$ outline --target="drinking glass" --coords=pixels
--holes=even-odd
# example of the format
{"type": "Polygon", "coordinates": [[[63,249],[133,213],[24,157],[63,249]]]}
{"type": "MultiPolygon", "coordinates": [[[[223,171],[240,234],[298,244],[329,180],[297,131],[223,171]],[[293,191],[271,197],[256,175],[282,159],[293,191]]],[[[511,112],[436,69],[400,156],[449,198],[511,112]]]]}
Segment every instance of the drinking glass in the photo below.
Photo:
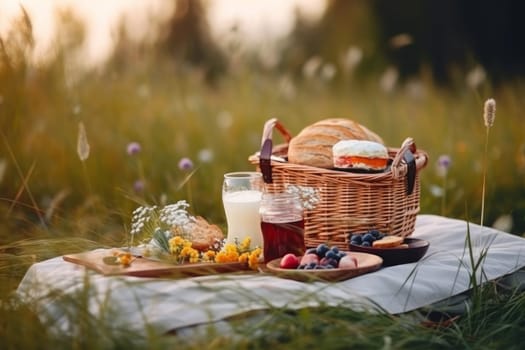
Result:
{"type": "Polygon", "coordinates": [[[286,193],[264,193],[262,199],[260,207],[261,225],[264,245],[263,252],[265,262],[282,257],[287,253],[291,253],[299,256],[305,253],[303,208],[298,194],[286,193]]]}
{"type": "Polygon", "coordinates": [[[222,197],[227,223],[227,242],[234,242],[236,238],[240,243],[246,237],[251,237],[251,247],[262,247],[263,242],[260,224],[261,221],[259,211],[264,185],[262,174],[258,172],[248,172],[238,172],[226,173],[224,177],[222,191],[222,197]]]}

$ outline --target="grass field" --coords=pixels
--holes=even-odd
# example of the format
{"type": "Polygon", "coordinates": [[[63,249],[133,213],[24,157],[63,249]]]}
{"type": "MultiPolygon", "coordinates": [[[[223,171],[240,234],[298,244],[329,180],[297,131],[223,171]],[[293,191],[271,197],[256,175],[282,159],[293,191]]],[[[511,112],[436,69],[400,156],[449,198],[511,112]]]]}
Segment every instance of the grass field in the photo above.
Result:
{"type": "MultiPolygon", "coordinates": [[[[260,72],[243,65],[234,67],[229,75],[213,86],[206,84],[201,71],[179,66],[167,60],[147,58],[124,65],[113,64],[99,70],[75,76],[66,73],[66,62],[59,59],[49,66],[35,67],[3,57],[0,81],[0,120],[1,126],[0,169],[0,320],[0,338],[4,348],[118,348],[135,346],[127,335],[110,334],[104,339],[96,336],[103,324],[85,319],[84,335],[73,339],[52,335],[28,308],[14,303],[10,296],[31,263],[65,253],[126,243],[132,209],[141,204],[161,204],[187,199],[193,212],[224,228],[225,223],[220,196],[223,172],[254,169],[246,158],[258,150],[264,121],[277,116],[294,135],[310,123],[326,117],[347,117],[362,123],[382,136],[389,146],[399,146],[408,135],[430,155],[429,165],[422,171],[421,213],[438,214],[480,222],[486,129],[483,120],[483,106],[486,99],[493,98],[497,101],[497,116],[488,138],[485,209],[485,225],[513,221],[504,228],[517,235],[525,234],[525,132],[523,116],[525,85],[520,79],[494,87],[488,80],[475,87],[467,86],[462,75],[450,87],[437,86],[425,73],[417,80],[401,82],[387,92],[379,86],[380,76],[371,76],[364,81],[341,76],[334,79],[293,77],[285,72],[260,72]],[[450,157],[451,164],[445,177],[436,172],[436,162],[442,154],[450,157]],[[188,157],[195,166],[190,170],[181,169],[178,162],[188,157]],[[140,143],[140,152],[128,155],[127,148],[132,141],[140,143]],[[79,126],[86,130],[79,145],[79,126]]],[[[201,344],[184,346],[198,348],[251,348],[320,346],[319,338],[324,348],[347,348],[351,346],[366,348],[517,348],[525,327],[525,300],[523,294],[500,290],[491,284],[480,291],[490,302],[478,304],[449,328],[426,328],[409,318],[358,314],[351,311],[326,308],[297,311],[271,310],[258,326],[262,333],[249,344],[247,336],[234,340],[210,332],[201,344]]],[[[174,346],[178,339],[151,334],[148,349],[174,346]]],[[[251,327],[233,320],[240,334],[250,335],[251,327]]]]}

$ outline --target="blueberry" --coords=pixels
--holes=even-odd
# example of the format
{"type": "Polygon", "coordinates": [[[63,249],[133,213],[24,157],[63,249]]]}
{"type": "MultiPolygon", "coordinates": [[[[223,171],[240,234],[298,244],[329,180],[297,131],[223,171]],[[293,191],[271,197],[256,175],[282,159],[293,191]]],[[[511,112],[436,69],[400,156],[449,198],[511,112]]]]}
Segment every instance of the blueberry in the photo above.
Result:
{"type": "Polygon", "coordinates": [[[332,258],[328,258],[326,262],[325,266],[331,266],[333,268],[338,266],[338,261],[336,259],[332,258]]]}
{"type": "Polygon", "coordinates": [[[378,239],[381,233],[377,230],[370,230],[369,233],[373,235],[372,236],[376,239],[378,239]]]}
{"type": "Polygon", "coordinates": [[[305,269],[306,265],[304,264],[300,265],[296,268],[299,269],[305,269]]]}
{"type": "Polygon", "coordinates": [[[362,241],[362,235],[352,235],[351,238],[351,244],[357,245],[361,245],[362,241]]]}
{"type": "Polygon", "coordinates": [[[321,258],[325,257],[326,252],[329,251],[330,248],[325,244],[319,244],[316,249],[316,254],[317,254],[319,258],[321,258]]]}
{"type": "Polygon", "coordinates": [[[362,239],[364,244],[364,242],[372,243],[375,239],[374,236],[370,233],[366,233],[363,237],[362,239]]]}
{"type": "Polygon", "coordinates": [[[339,258],[339,259],[347,255],[346,254],[346,253],[341,251],[337,254],[339,258]]]}
{"type": "Polygon", "coordinates": [[[337,254],[338,252],[339,254],[339,248],[337,246],[333,246],[329,249],[331,250],[337,254]]]}
{"type": "Polygon", "coordinates": [[[337,255],[338,254],[333,251],[334,250],[330,250],[326,253],[325,257],[329,259],[336,259],[337,255]]]}
{"type": "Polygon", "coordinates": [[[363,241],[362,246],[365,247],[370,247],[371,245],[372,244],[368,241],[363,241]]]}

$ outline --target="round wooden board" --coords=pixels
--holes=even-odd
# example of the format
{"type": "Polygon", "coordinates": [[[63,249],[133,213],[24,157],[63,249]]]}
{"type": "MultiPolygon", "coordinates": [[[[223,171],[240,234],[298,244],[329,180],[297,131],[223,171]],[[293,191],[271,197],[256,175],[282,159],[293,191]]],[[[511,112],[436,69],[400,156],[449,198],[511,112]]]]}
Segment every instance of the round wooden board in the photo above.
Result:
{"type": "Polygon", "coordinates": [[[383,262],[382,258],[376,255],[366,253],[354,252],[345,252],[348,254],[355,257],[358,262],[358,268],[341,268],[312,270],[294,269],[286,269],[280,268],[280,258],[268,262],[266,266],[268,271],[269,272],[283,278],[291,279],[304,282],[315,281],[328,281],[333,282],[345,280],[367,273],[374,271],[380,268],[383,262]]]}

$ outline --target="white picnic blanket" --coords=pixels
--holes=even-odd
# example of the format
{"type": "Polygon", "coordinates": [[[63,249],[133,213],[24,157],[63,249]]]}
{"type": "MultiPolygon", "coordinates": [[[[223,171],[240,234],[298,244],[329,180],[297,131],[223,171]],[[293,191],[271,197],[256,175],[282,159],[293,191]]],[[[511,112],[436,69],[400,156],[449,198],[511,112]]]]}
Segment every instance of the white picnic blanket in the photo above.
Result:
{"type": "Polygon", "coordinates": [[[276,277],[270,274],[260,273],[233,275],[227,274],[190,278],[177,280],[130,277],[107,277],[65,261],[60,257],[37,263],[30,267],[16,291],[25,300],[31,303],[44,321],[51,322],[57,332],[75,333],[75,306],[66,300],[78,298],[89,284],[89,309],[94,317],[107,317],[110,311],[113,324],[145,335],[147,325],[160,332],[221,320],[247,311],[260,310],[277,307],[297,308],[325,304],[356,309],[381,310],[394,314],[410,311],[439,301],[468,290],[471,271],[470,257],[465,245],[467,229],[471,234],[475,264],[484,256],[477,278],[478,281],[488,281],[513,272],[525,266],[525,239],[499,231],[463,221],[432,215],[418,215],[414,237],[430,241],[430,247],[425,257],[417,263],[393,266],[337,283],[304,283],[276,277]]]}

